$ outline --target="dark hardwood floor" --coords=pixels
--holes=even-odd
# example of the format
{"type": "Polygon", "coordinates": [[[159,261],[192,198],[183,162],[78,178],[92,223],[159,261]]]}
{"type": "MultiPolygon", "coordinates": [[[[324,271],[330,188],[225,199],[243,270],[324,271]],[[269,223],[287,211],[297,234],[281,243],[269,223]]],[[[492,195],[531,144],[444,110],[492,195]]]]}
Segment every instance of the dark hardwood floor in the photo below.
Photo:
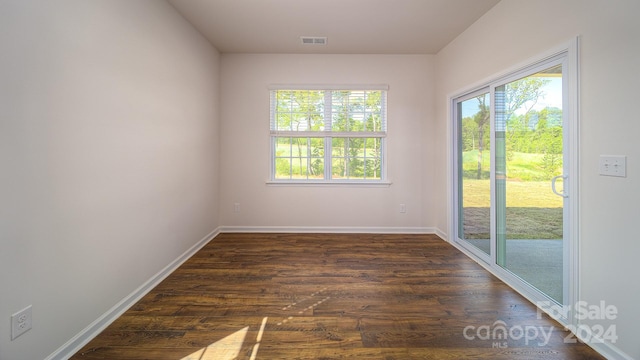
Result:
{"type": "Polygon", "coordinates": [[[580,359],[603,359],[585,344],[564,342],[567,332],[546,316],[539,316],[533,305],[457,250],[434,235],[306,234],[220,234],[70,359],[230,360],[235,359],[580,359]]]}

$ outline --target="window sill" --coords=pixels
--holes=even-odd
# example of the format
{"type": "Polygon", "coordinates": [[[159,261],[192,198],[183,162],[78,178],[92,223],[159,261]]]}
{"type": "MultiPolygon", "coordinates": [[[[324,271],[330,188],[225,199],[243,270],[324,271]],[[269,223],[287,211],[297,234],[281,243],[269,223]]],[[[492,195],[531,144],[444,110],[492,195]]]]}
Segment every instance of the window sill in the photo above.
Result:
{"type": "Polygon", "coordinates": [[[292,180],[270,180],[266,181],[266,186],[284,186],[288,187],[292,186],[313,187],[334,187],[338,186],[359,187],[390,187],[392,183],[391,181],[360,181],[356,180],[350,181],[341,181],[337,180],[329,181],[310,181],[302,180],[298,181],[292,180]]]}

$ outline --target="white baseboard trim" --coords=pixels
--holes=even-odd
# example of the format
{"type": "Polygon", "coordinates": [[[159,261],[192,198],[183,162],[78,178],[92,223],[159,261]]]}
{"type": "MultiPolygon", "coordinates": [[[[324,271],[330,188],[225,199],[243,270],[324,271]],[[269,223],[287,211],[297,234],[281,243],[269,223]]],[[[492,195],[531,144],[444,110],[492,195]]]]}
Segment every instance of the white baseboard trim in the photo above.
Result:
{"type": "Polygon", "coordinates": [[[221,233],[307,233],[355,233],[378,234],[438,234],[439,230],[429,227],[324,227],[320,226],[314,227],[278,226],[223,226],[219,228],[221,233]]]}
{"type": "Polygon", "coordinates": [[[448,234],[440,229],[439,228],[435,228],[435,234],[445,241],[448,242],[448,234]]]}
{"type": "Polygon", "coordinates": [[[587,342],[588,345],[601,355],[607,359],[614,360],[634,360],[632,357],[625,353],[617,347],[607,342],[602,342],[596,343],[592,342],[587,342]]]}
{"type": "Polygon", "coordinates": [[[220,227],[207,235],[187,250],[181,255],[114,306],[62,346],[57,350],[48,356],[45,360],[65,360],[72,356],[138,301],[187,260],[218,235],[220,232],[220,227]]]}

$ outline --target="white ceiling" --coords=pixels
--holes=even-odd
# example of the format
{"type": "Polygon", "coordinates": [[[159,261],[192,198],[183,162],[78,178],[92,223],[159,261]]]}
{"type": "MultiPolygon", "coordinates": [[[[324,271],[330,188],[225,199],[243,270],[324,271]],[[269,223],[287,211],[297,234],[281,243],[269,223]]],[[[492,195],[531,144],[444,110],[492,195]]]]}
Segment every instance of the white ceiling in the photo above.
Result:
{"type": "Polygon", "coordinates": [[[303,53],[366,54],[435,54],[455,38],[496,4],[500,0],[170,0],[168,1],[222,53],[303,53]],[[319,36],[328,38],[326,46],[302,45],[300,36],[319,36]]]}

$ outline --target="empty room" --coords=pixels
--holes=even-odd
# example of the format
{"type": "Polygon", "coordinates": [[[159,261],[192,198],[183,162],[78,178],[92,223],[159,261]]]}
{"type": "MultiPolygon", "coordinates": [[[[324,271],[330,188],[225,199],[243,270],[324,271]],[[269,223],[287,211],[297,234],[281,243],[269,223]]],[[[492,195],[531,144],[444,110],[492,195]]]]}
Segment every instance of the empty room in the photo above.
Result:
{"type": "Polygon", "coordinates": [[[640,343],[636,340],[640,295],[633,264],[640,248],[631,226],[637,220],[640,182],[636,174],[640,124],[634,103],[639,82],[640,2],[634,0],[53,0],[0,0],[0,360],[117,359],[191,360],[282,359],[640,359],[640,343]]]}

